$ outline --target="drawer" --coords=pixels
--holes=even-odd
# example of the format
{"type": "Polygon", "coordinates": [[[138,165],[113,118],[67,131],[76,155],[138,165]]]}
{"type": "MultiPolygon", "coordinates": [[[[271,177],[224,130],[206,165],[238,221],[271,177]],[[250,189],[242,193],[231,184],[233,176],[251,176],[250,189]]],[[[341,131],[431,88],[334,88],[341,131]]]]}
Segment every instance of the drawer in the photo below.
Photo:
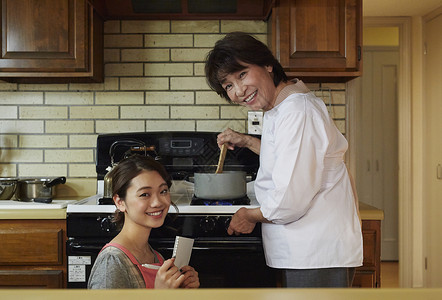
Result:
{"type": "Polygon", "coordinates": [[[0,248],[0,265],[59,265],[63,263],[63,230],[59,228],[46,228],[42,229],[34,228],[4,228],[0,228],[0,233],[2,245],[0,248]]]}

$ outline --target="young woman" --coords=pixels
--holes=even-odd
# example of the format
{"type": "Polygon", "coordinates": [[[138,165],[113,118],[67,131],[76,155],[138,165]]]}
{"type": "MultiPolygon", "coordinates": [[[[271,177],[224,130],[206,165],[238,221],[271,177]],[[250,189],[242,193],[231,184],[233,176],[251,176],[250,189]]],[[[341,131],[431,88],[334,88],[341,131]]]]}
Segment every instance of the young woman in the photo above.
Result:
{"type": "Polygon", "coordinates": [[[162,226],[171,204],[169,190],[172,183],[167,173],[161,164],[149,157],[135,155],[121,161],[111,172],[113,199],[117,209],[114,219],[122,228],[119,234],[108,244],[103,247],[92,269],[87,288],[94,289],[142,288],[199,288],[199,275],[191,266],[185,266],[179,269],[174,265],[174,258],[166,260],[156,251],[150,247],[148,239],[152,228],[157,228],[162,226]]]}
{"type": "Polygon", "coordinates": [[[242,208],[235,213],[228,229],[229,234],[251,233],[257,222],[261,222],[264,248],[268,266],[281,269],[284,287],[349,287],[352,283],[355,267],[362,265],[362,236],[355,191],[343,159],[348,146],[347,141],[335,126],[322,100],[318,98],[299,80],[289,81],[280,64],[264,44],[247,34],[235,32],[218,41],[208,55],[205,67],[207,81],[210,87],[229,102],[244,106],[251,110],[264,110],[263,131],[260,139],[228,129],[218,135],[218,145],[227,144],[229,149],[236,147],[247,147],[260,155],[260,166],[255,183],[255,191],[260,207],[252,209],[242,208]]]}

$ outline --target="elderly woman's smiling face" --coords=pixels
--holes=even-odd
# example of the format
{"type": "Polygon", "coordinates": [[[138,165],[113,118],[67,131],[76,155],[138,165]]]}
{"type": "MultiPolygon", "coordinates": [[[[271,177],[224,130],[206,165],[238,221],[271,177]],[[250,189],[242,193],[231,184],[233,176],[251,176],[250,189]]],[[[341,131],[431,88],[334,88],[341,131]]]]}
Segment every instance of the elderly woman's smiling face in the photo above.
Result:
{"type": "Polygon", "coordinates": [[[228,74],[222,78],[221,83],[231,101],[237,104],[245,106],[252,110],[262,110],[267,111],[273,108],[276,99],[277,93],[272,76],[272,67],[270,66],[263,67],[252,64],[240,63],[245,66],[243,70],[228,74]]]}

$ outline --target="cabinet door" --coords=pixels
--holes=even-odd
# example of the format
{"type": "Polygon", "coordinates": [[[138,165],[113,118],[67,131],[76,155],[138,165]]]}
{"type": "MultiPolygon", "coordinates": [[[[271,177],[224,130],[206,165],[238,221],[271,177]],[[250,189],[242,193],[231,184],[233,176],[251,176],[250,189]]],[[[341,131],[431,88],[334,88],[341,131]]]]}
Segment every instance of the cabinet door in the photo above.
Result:
{"type": "Polygon", "coordinates": [[[93,73],[96,62],[92,51],[95,31],[93,30],[94,22],[94,15],[92,7],[86,0],[2,0],[1,5],[1,36],[0,77],[92,77],[93,73]]]}
{"type": "Polygon", "coordinates": [[[320,76],[359,76],[361,69],[361,57],[360,48],[362,41],[362,0],[279,0],[276,4],[272,18],[272,46],[274,53],[286,71],[289,76],[309,77],[320,76]]]}

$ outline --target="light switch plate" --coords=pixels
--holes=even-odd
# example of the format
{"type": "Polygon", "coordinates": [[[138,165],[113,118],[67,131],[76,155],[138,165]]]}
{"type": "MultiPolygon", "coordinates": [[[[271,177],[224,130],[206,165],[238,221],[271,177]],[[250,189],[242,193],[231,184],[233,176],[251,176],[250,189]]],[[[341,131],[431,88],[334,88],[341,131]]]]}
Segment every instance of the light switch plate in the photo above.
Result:
{"type": "Polygon", "coordinates": [[[255,134],[259,135],[262,134],[263,118],[263,111],[248,111],[248,134],[255,134]]]}

